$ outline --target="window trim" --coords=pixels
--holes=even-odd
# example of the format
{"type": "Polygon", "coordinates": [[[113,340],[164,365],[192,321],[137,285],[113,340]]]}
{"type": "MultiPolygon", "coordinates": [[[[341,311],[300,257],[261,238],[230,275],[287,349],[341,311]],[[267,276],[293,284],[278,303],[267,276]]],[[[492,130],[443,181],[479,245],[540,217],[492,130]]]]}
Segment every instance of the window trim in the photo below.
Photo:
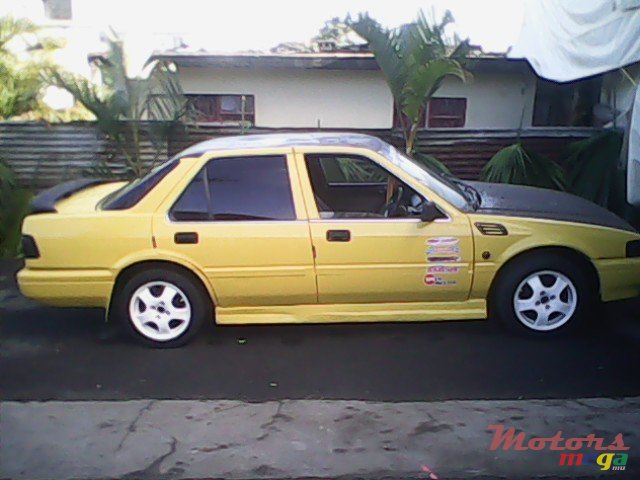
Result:
{"type": "Polygon", "coordinates": [[[166,212],[166,217],[169,222],[177,224],[196,223],[218,224],[223,223],[235,224],[242,223],[267,223],[272,224],[276,222],[298,222],[307,220],[300,220],[298,216],[292,184],[291,172],[289,167],[287,154],[261,154],[259,155],[248,155],[228,156],[209,158],[186,183],[184,187],[172,202],[166,212]],[[209,180],[208,173],[202,173],[207,171],[210,164],[215,161],[248,158],[264,158],[267,157],[279,157],[283,160],[287,173],[286,177],[289,188],[289,196],[292,208],[293,219],[243,219],[239,220],[217,219],[213,218],[213,196],[209,187],[209,180]],[[176,219],[173,214],[173,210],[193,181],[201,174],[205,177],[206,182],[203,182],[207,199],[207,219],[185,220],[176,219]]]}

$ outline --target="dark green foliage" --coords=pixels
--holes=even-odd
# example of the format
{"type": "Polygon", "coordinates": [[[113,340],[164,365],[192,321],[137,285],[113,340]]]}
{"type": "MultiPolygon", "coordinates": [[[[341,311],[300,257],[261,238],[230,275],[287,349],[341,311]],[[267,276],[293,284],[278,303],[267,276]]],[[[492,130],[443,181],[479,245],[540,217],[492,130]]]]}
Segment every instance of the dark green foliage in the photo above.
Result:
{"type": "Polygon", "coordinates": [[[482,171],[481,179],[486,182],[524,185],[565,191],[566,183],[564,172],[558,164],[547,158],[534,152],[527,150],[521,143],[517,143],[501,150],[489,161],[482,171]]]}
{"type": "Polygon", "coordinates": [[[29,190],[25,189],[15,189],[9,203],[9,207],[4,216],[3,222],[0,226],[0,258],[13,258],[21,254],[21,232],[22,222],[24,218],[29,212],[30,206],[30,202],[33,197],[33,193],[29,190]]]}
{"type": "Polygon", "coordinates": [[[15,179],[13,173],[9,167],[7,166],[0,159],[0,223],[2,223],[2,214],[5,210],[10,197],[15,185],[15,179]]]}
{"type": "Polygon", "coordinates": [[[617,208],[612,208],[619,211],[621,200],[623,204],[625,195],[624,186],[624,171],[618,168],[623,139],[623,134],[615,130],[610,130],[594,137],[574,143],[568,146],[565,165],[567,176],[568,191],[605,207],[611,208],[617,204],[617,208]]]}
{"type": "Polygon", "coordinates": [[[22,221],[29,210],[29,203],[33,195],[30,191],[16,187],[15,179],[13,173],[5,164],[0,161],[0,258],[12,258],[20,254],[21,229],[22,221]]]}

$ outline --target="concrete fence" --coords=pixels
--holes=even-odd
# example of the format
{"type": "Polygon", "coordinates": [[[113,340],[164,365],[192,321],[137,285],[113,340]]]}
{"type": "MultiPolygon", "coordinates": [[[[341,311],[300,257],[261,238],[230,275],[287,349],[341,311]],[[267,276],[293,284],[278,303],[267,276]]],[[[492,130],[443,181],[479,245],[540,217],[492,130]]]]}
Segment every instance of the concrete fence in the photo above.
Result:
{"type": "MultiPolygon", "coordinates": [[[[20,185],[37,190],[74,178],[96,175],[96,167],[105,163],[111,172],[117,174],[124,170],[124,163],[120,154],[112,143],[106,140],[93,122],[83,122],[63,124],[24,123],[0,122],[0,158],[14,170],[20,185]]],[[[422,130],[419,135],[417,145],[420,151],[434,155],[448,166],[453,173],[464,179],[477,179],[483,167],[497,151],[520,140],[532,150],[556,160],[560,159],[568,143],[595,135],[600,130],[587,128],[532,128],[519,132],[515,130],[422,130]]],[[[147,138],[142,142],[141,151],[144,162],[150,165],[167,159],[190,145],[209,138],[240,134],[237,128],[207,126],[177,127],[158,151],[147,138]]],[[[374,135],[398,146],[402,144],[401,134],[389,130],[356,131],[374,135]]],[[[253,128],[245,134],[316,131],[314,130],[253,128]]]]}

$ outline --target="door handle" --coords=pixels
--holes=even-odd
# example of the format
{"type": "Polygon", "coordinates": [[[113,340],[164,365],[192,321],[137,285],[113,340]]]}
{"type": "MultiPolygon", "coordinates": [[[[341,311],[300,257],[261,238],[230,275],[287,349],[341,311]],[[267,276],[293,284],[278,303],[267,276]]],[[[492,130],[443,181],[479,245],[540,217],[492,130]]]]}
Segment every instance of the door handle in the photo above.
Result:
{"type": "Polygon", "coordinates": [[[327,241],[332,242],[349,242],[351,238],[351,234],[349,230],[328,230],[326,235],[327,241]]]}
{"type": "Polygon", "coordinates": [[[179,232],[174,234],[174,242],[177,244],[197,244],[199,241],[198,234],[195,232],[179,232]]]}

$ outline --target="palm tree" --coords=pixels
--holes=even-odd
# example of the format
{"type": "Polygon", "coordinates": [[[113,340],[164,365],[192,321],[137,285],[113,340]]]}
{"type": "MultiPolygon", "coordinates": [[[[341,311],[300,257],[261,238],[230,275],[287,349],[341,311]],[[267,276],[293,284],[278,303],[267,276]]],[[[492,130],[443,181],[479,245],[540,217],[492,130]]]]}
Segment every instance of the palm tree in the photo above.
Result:
{"type": "MultiPolygon", "coordinates": [[[[147,64],[145,70],[146,75],[135,77],[129,75],[122,41],[112,32],[106,53],[95,60],[101,75],[102,85],[96,85],[84,77],[55,69],[48,69],[45,74],[50,84],[63,88],[72,94],[74,98],[95,116],[98,127],[108,139],[114,142],[125,162],[125,175],[129,177],[141,177],[153,166],[144,161],[141,150],[143,133],[147,134],[156,151],[156,159],[159,157],[170,129],[190,112],[190,108],[181,88],[175,67],[168,62],[154,61],[147,64]]],[[[100,170],[102,174],[109,173],[104,164],[100,170]]]]}
{"type": "Polygon", "coordinates": [[[38,36],[39,28],[28,19],[16,19],[10,16],[5,16],[0,19],[0,80],[0,119],[7,119],[35,111],[44,115],[48,109],[41,100],[45,84],[40,74],[41,70],[52,65],[49,57],[51,52],[60,46],[56,41],[38,36]],[[29,55],[22,59],[12,47],[18,42],[22,43],[21,47],[29,55]]]}
{"type": "Polygon", "coordinates": [[[468,41],[460,41],[457,37],[449,38],[445,31],[446,27],[454,21],[452,15],[448,10],[439,22],[427,20],[424,14],[421,10],[415,22],[395,29],[384,28],[367,14],[360,14],[356,21],[348,20],[349,24],[353,30],[367,41],[385,78],[394,98],[396,115],[400,120],[407,153],[414,154],[417,133],[425,114],[426,105],[448,76],[465,81],[471,76],[463,67],[463,63],[470,49],[468,41]]]}

